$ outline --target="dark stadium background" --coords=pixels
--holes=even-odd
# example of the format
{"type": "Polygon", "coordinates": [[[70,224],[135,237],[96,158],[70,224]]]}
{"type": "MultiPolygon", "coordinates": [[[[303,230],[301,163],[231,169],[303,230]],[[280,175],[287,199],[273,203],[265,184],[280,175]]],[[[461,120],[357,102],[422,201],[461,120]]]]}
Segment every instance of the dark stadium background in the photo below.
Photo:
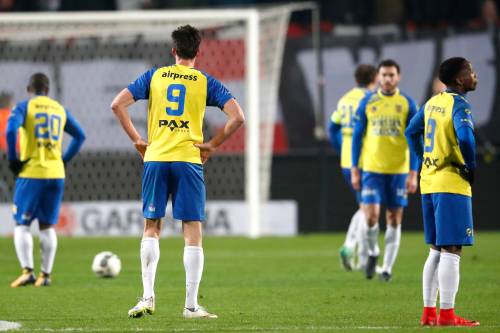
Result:
{"type": "MultiPolygon", "coordinates": [[[[489,64],[495,78],[493,87],[480,84],[479,89],[492,89],[494,100],[490,102],[489,119],[478,128],[478,167],[473,199],[476,229],[499,229],[497,223],[500,181],[500,164],[498,152],[500,148],[500,43],[498,31],[500,22],[496,13],[500,1],[460,0],[326,0],[317,2],[321,5],[321,26],[322,48],[343,45],[348,48],[355,59],[359,56],[360,49],[368,47],[376,53],[387,43],[431,40],[435,47],[435,53],[428,56],[436,69],[442,56],[443,42],[446,37],[485,33],[490,37],[490,46],[494,55],[489,64]],[[348,38],[334,33],[337,28],[344,25],[356,26],[360,29],[348,38]],[[393,29],[376,35],[371,29],[377,25],[390,25],[393,29]]],[[[344,230],[355,206],[355,201],[341,178],[338,155],[333,152],[325,140],[318,140],[314,135],[314,116],[311,109],[312,98],[307,91],[304,69],[298,64],[300,51],[311,49],[308,16],[298,15],[292,18],[288,33],[279,94],[282,108],[282,128],[277,133],[272,173],[271,199],[295,199],[299,206],[299,232],[311,232],[333,230],[344,230]],[[298,101],[296,91],[304,91],[298,101]]],[[[66,188],[65,200],[76,201],[103,200],[140,200],[141,164],[132,153],[95,153],[85,152],[68,168],[68,181],[71,185],[66,188]]],[[[0,0],[0,11],[41,11],[116,10],[137,8],[148,9],[206,8],[210,7],[264,5],[268,1],[158,0],[115,1],[99,0],[0,0]]],[[[243,179],[233,179],[229,187],[216,180],[229,175],[224,170],[225,163],[230,160],[243,168],[242,154],[236,153],[215,157],[206,168],[208,199],[244,199],[243,179]]],[[[35,53],[52,52],[49,47],[30,50],[7,46],[0,40],[0,59],[28,59],[35,53]]],[[[404,221],[404,229],[421,230],[421,213],[419,196],[412,196],[404,221]]],[[[1,152],[0,177],[7,185],[6,194],[12,190],[13,180],[7,168],[6,154],[1,152]]],[[[94,51],[75,46],[66,53],[69,57],[94,51]]],[[[432,81],[428,81],[424,98],[432,94],[432,81]]],[[[2,192],[1,201],[8,202],[11,198],[2,192]]],[[[115,56],[111,46],[107,51],[109,57],[115,56]]],[[[149,48],[160,49],[160,45],[145,45],[149,48]]],[[[165,59],[151,59],[151,63],[158,63],[165,59]]],[[[322,110],[327,114],[333,110],[322,110]]],[[[402,80],[412,80],[409,76],[402,80]]]]}

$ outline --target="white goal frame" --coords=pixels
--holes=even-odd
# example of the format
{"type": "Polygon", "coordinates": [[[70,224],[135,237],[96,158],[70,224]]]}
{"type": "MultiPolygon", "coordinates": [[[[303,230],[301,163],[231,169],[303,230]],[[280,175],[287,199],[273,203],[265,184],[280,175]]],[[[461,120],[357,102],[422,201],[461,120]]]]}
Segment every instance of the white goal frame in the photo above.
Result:
{"type": "MultiPolygon", "coordinates": [[[[160,33],[159,29],[152,26],[151,22],[157,22],[159,26],[173,21],[186,20],[186,23],[192,23],[199,27],[204,27],[196,24],[197,19],[215,25],[221,22],[245,22],[245,101],[244,110],[246,118],[245,155],[245,200],[248,206],[250,228],[249,235],[254,238],[261,236],[261,224],[262,205],[267,199],[268,195],[264,195],[261,189],[262,183],[269,188],[269,180],[262,182],[260,164],[260,137],[259,133],[261,120],[259,116],[259,91],[260,23],[260,19],[281,13],[288,13],[287,20],[292,12],[301,11],[311,11],[313,40],[313,46],[318,52],[317,58],[318,84],[321,85],[321,60],[319,54],[319,6],[314,2],[303,2],[283,5],[231,9],[227,8],[215,9],[136,11],[100,12],[16,13],[0,14],[0,38],[21,40],[48,37],[45,31],[40,32],[30,29],[30,25],[47,23],[57,25],[86,24],[85,29],[78,28],[79,36],[85,36],[87,28],[89,35],[96,34],[96,29],[100,29],[98,34],[106,37],[106,31],[96,27],[92,27],[92,23],[109,24],[109,35],[119,35],[121,31],[113,30],[112,24],[128,23],[134,26],[123,31],[124,34],[139,33],[149,34],[154,33],[160,33]],[[8,29],[9,25],[25,26],[25,29],[17,30],[8,29]]],[[[59,38],[72,37],[75,30],[54,28],[50,33],[59,38]]],[[[321,94],[316,94],[314,106],[317,119],[321,112],[321,94]]],[[[286,35],[286,30],[278,33],[286,35]]],[[[278,52],[284,52],[282,47],[278,52]]],[[[277,92],[274,97],[277,101],[277,92]]]]}

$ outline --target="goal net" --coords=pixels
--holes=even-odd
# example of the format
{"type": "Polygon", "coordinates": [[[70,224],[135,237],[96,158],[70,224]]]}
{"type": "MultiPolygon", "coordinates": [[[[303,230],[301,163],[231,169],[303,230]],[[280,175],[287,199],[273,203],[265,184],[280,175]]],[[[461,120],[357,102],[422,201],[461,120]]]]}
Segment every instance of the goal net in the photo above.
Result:
{"type": "MultiPolygon", "coordinates": [[[[317,10],[313,2],[287,5],[244,9],[103,12],[65,13],[0,14],[0,91],[13,92],[16,102],[26,98],[25,88],[29,76],[35,72],[45,72],[51,80],[50,96],[60,101],[71,111],[85,129],[87,138],[82,152],[68,168],[65,201],[115,201],[140,199],[141,162],[135,154],[133,147],[111,112],[109,105],[114,96],[132,80],[151,67],[172,64],[170,33],[180,25],[191,24],[201,30],[203,39],[196,67],[207,72],[225,84],[243,107],[247,120],[245,128],[240,130],[218,150],[217,154],[205,165],[207,192],[207,200],[244,200],[247,208],[251,236],[260,236],[263,208],[269,199],[269,192],[275,123],[278,107],[278,88],[287,29],[291,14],[295,11],[317,10]]],[[[219,110],[208,108],[204,125],[205,140],[222,128],[226,118],[219,110]]],[[[130,110],[131,118],[142,134],[146,135],[147,102],[138,102],[130,110]]],[[[10,201],[13,184],[6,167],[1,167],[3,201],[10,201]]]]}

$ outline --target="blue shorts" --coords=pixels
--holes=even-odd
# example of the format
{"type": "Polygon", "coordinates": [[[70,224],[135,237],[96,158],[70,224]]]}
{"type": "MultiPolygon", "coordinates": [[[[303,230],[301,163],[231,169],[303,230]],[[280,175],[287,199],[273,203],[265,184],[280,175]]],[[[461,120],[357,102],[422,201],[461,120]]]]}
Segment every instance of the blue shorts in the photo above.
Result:
{"type": "Polygon", "coordinates": [[[64,179],[45,179],[23,178],[17,178],[15,185],[15,189],[13,203],[13,216],[17,224],[22,225],[30,225],[33,220],[37,219],[40,224],[57,224],[59,215],[60,206],[62,201],[64,190],[64,179]]]}
{"type": "Polygon", "coordinates": [[[206,197],[204,179],[203,168],[202,164],[197,164],[185,162],[145,162],[142,184],[143,208],[143,213],[145,218],[156,219],[164,217],[169,196],[171,195],[173,211],[173,217],[178,220],[189,221],[201,221],[205,220],[205,199],[206,197]]]}
{"type": "MultiPolygon", "coordinates": [[[[357,191],[352,187],[351,176],[351,169],[346,168],[342,168],[342,174],[344,178],[344,179],[353,193],[355,194],[356,199],[358,203],[361,203],[361,191],[357,191]]],[[[362,176],[362,170],[360,170],[361,178],[362,176]]]]}
{"type": "Polygon", "coordinates": [[[459,194],[445,193],[422,194],[422,201],[425,242],[436,246],[459,245],[471,245],[474,243],[473,232],[472,204],[471,197],[459,194]]]}
{"type": "Polygon", "coordinates": [[[363,172],[362,181],[361,202],[364,204],[383,204],[390,208],[407,207],[407,201],[406,184],[407,174],[384,174],[369,172],[363,172]]]}

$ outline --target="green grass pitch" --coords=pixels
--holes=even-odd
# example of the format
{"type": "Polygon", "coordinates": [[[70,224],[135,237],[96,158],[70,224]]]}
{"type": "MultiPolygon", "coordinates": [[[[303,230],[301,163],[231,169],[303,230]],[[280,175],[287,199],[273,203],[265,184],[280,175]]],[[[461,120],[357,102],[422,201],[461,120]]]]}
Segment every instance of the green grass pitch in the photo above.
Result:
{"type": "MultiPolygon", "coordinates": [[[[281,332],[421,332],[425,331],[500,332],[500,233],[481,232],[476,235],[477,246],[465,249],[462,259],[460,289],[457,299],[457,313],[469,318],[481,321],[482,327],[472,329],[450,328],[420,328],[418,323],[421,312],[421,272],[428,250],[420,233],[403,232],[401,247],[392,282],[384,283],[376,279],[368,282],[360,272],[343,272],[336,253],[343,240],[343,234],[308,235],[291,238],[265,238],[254,240],[243,238],[205,238],[205,270],[200,291],[200,303],[219,315],[219,320],[184,320],[181,315],[184,301],[184,271],[182,261],[183,243],[181,238],[167,238],[161,240],[161,255],[156,282],[157,308],[155,315],[137,319],[127,319],[127,312],[135,303],[142,290],[140,279],[139,238],[60,238],[53,277],[53,286],[38,289],[31,286],[12,290],[8,284],[20,273],[11,238],[0,238],[0,320],[22,323],[22,328],[16,332],[281,332]],[[118,254],[122,261],[122,271],[117,279],[100,279],[94,276],[90,268],[93,256],[104,249],[118,254]]],[[[38,244],[35,240],[35,263],[39,267],[38,244]]]]}

